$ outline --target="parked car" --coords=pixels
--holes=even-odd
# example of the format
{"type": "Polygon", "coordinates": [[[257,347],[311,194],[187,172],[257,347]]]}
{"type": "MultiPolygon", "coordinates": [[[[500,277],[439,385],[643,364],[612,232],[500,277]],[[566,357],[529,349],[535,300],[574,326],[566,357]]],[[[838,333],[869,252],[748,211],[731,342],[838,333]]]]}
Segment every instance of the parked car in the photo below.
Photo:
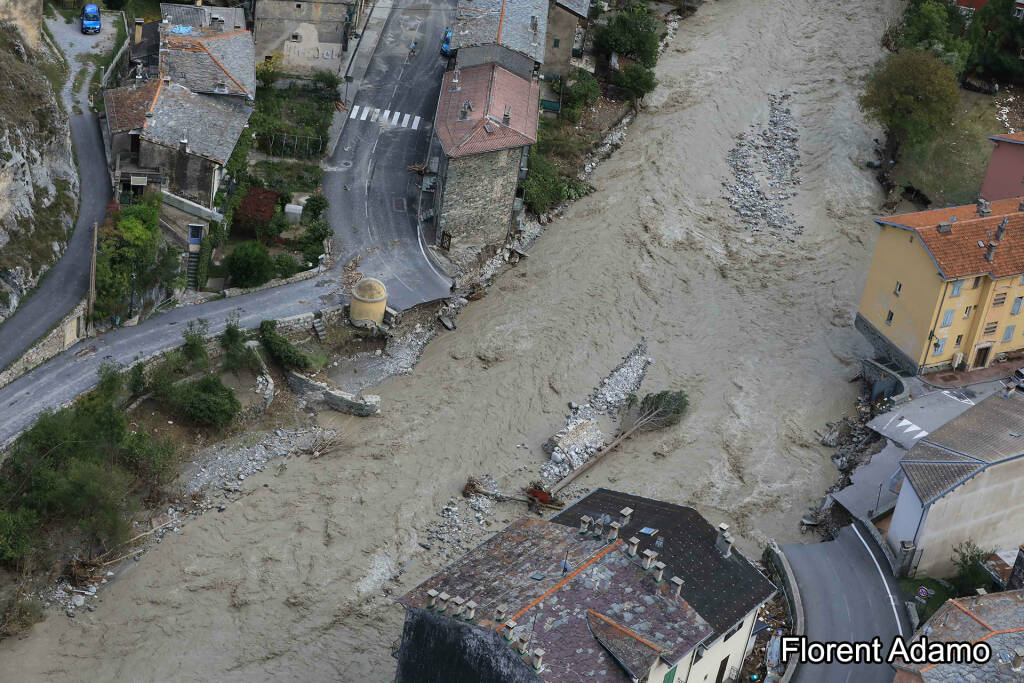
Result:
{"type": "Polygon", "coordinates": [[[1017,368],[1013,373],[1011,377],[1012,381],[1019,387],[1024,386],[1024,368],[1017,368]]]}
{"type": "Polygon", "coordinates": [[[99,33],[101,29],[101,19],[99,10],[96,4],[87,4],[83,6],[81,14],[81,32],[84,34],[95,33],[99,33]]]}
{"type": "Polygon", "coordinates": [[[451,46],[452,35],[453,35],[452,29],[448,28],[445,31],[442,41],[440,51],[443,56],[447,57],[451,57],[453,53],[451,46]]]}

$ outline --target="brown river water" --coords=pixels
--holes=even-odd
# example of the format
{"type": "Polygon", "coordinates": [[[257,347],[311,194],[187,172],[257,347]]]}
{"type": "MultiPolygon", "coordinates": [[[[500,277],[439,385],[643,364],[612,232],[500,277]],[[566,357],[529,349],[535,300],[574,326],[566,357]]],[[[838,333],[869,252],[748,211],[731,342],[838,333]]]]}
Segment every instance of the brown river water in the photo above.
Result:
{"type": "Polygon", "coordinates": [[[344,428],[343,446],[317,460],[303,459],[246,479],[245,489],[257,489],[222,513],[208,513],[151,549],[104,588],[96,612],[80,611],[74,620],[55,612],[25,639],[0,642],[0,681],[391,681],[395,672],[389,645],[401,635],[402,611],[392,600],[444,565],[443,558],[418,546],[441,506],[459,491],[469,474],[505,475],[522,466],[537,471],[541,442],[561,427],[568,400],[580,401],[643,335],[655,360],[644,388],[685,388],[691,395],[691,410],[679,426],[636,437],[578,481],[586,486],[606,486],[695,506],[712,521],[730,521],[743,550],[755,555],[764,539],[798,540],[798,519],[834,479],[836,471],[813,432],[852,409],[858,358],[869,349],[851,325],[877,230],[870,219],[882,201],[879,188],[865,166],[879,130],[865,122],[856,104],[859,81],[881,53],[878,36],[901,4],[892,0],[715,0],[681,23],[656,70],[661,85],[628,131],[626,143],[592,175],[597,191],[570,207],[533,246],[530,257],[498,278],[486,297],[463,310],[455,333],[443,332],[431,343],[412,375],[393,378],[380,387],[384,415],[370,420],[320,415],[322,424],[344,428]],[[749,231],[729,206],[723,185],[734,180],[727,158],[737,136],[768,123],[770,96],[785,94],[799,138],[800,182],[786,209],[804,231],[790,239],[749,231]]]}

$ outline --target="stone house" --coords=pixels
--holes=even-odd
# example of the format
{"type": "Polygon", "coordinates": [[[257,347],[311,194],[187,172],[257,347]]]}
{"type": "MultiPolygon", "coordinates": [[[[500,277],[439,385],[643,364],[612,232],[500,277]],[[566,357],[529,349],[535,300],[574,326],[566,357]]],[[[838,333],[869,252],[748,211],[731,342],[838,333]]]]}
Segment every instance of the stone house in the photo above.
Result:
{"type": "Polygon", "coordinates": [[[144,22],[140,17],[135,20],[129,51],[129,57],[125,66],[126,76],[132,78],[141,73],[144,78],[159,76],[160,56],[160,28],[163,23],[169,26],[187,26],[205,30],[206,33],[231,32],[247,29],[244,11],[241,7],[216,7],[203,4],[189,5],[166,3],[160,3],[161,21],[144,22]]]}
{"type": "Polygon", "coordinates": [[[776,587],[734,547],[727,525],[712,526],[695,509],[599,488],[549,521],[532,517],[520,519],[397,600],[406,611],[395,682],[474,681],[506,682],[592,680],[596,683],[719,683],[736,680],[753,643],[759,609],[776,593],[776,587]]]}
{"type": "Polygon", "coordinates": [[[349,50],[349,35],[361,27],[364,13],[364,0],[257,0],[255,7],[254,26],[257,59],[264,61],[276,55],[281,59],[280,69],[288,74],[308,76],[319,69],[338,73],[349,50]]]}
{"type": "Polygon", "coordinates": [[[582,40],[577,41],[579,22],[588,18],[591,0],[551,0],[548,11],[545,49],[543,65],[543,70],[546,75],[556,75],[563,78],[570,76],[574,71],[570,60],[581,55],[574,54],[578,42],[582,47],[582,40]]]}
{"type": "Polygon", "coordinates": [[[495,63],[523,78],[532,79],[534,72],[544,61],[549,8],[547,0],[478,0],[471,6],[466,5],[457,7],[451,45],[457,52],[456,60],[459,67],[464,69],[495,63]]]}
{"type": "Polygon", "coordinates": [[[536,79],[527,80],[495,63],[445,72],[433,130],[443,153],[438,166],[438,186],[435,191],[434,214],[437,218],[439,244],[450,251],[453,261],[460,265],[467,265],[486,247],[501,244],[507,236],[514,212],[522,206],[516,195],[519,182],[525,175],[529,148],[537,140],[539,89],[536,79]]]}
{"type": "Polygon", "coordinates": [[[1012,547],[1019,542],[1024,514],[1024,448],[1020,436],[1024,431],[1024,392],[1004,390],[985,399],[933,432],[924,434],[899,462],[904,477],[885,537],[904,573],[945,577],[953,574],[952,549],[956,544],[970,540],[985,548],[1012,547]]]}

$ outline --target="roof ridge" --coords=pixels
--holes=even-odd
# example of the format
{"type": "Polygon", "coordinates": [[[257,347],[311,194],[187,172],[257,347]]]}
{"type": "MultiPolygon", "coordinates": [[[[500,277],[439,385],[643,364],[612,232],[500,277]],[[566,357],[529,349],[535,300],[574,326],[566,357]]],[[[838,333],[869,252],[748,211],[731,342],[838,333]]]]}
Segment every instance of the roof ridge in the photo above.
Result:
{"type": "Polygon", "coordinates": [[[251,33],[246,29],[235,29],[229,32],[223,32],[211,35],[195,37],[192,39],[199,41],[204,41],[223,38],[245,33],[251,33]]]}
{"type": "Polygon", "coordinates": [[[502,3],[499,18],[499,22],[495,42],[500,44],[501,40],[501,36],[503,28],[503,21],[505,12],[505,8],[506,0],[502,0],[502,3]]]}
{"type": "Polygon", "coordinates": [[[627,627],[623,626],[606,616],[594,610],[588,608],[587,613],[596,617],[611,626],[621,631],[660,654],[663,650],[663,648],[647,640],[627,627]]]}
{"type": "MultiPolygon", "coordinates": [[[[922,437],[917,443],[926,443],[934,447],[953,454],[970,459],[980,464],[994,464],[986,460],[957,450],[931,440],[926,437],[922,437]]],[[[955,463],[958,464],[967,464],[965,463],[955,463]]]]}
{"type": "Polygon", "coordinates": [[[211,59],[246,95],[250,94],[248,91],[208,49],[204,44],[200,43],[199,45],[203,50],[211,59]]]}

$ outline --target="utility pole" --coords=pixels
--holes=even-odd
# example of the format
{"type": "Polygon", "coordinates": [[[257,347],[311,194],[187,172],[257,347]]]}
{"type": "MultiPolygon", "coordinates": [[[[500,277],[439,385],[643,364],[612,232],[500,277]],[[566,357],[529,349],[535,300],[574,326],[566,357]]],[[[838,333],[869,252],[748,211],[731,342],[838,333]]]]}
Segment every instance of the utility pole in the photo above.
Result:
{"type": "Polygon", "coordinates": [[[86,326],[87,331],[92,324],[92,318],[96,296],[96,272],[97,260],[98,238],[98,222],[94,222],[93,229],[93,239],[91,255],[89,289],[87,305],[87,317],[86,326]]]}

